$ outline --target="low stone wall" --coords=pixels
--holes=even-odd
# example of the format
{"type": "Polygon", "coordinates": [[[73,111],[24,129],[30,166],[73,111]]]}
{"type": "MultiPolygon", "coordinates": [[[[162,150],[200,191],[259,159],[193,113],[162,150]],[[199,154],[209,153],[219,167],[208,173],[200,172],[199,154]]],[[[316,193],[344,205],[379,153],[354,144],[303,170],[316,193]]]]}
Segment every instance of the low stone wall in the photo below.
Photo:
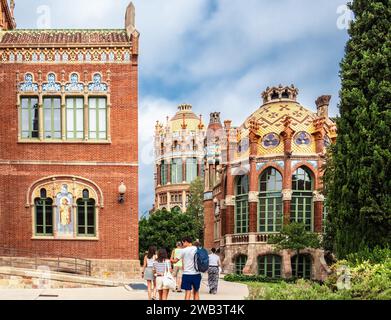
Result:
{"type": "Polygon", "coordinates": [[[89,277],[52,272],[47,268],[42,267],[40,270],[33,270],[9,267],[0,267],[0,289],[46,289],[53,288],[51,289],[64,288],[82,288],[105,287],[117,287],[126,284],[126,282],[107,280],[89,277]]]}
{"type": "MultiPolygon", "coordinates": [[[[141,268],[139,260],[113,260],[93,259],[89,259],[91,262],[91,277],[114,280],[137,279],[141,279],[141,268]]],[[[0,266],[8,266],[16,268],[29,269],[35,269],[36,266],[47,267],[53,272],[62,271],[60,270],[67,271],[71,273],[75,268],[73,259],[61,259],[61,263],[59,265],[56,258],[40,258],[16,257],[0,257],[0,266]]],[[[81,275],[85,275],[85,266],[81,265],[77,265],[77,274],[81,275]]]]}
{"type": "MultiPolygon", "coordinates": [[[[225,274],[234,273],[235,271],[235,258],[240,255],[245,255],[248,257],[246,265],[243,271],[244,274],[252,275],[258,274],[258,257],[271,254],[276,254],[274,247],[265,243],[251,243],[247,244],[229,244],[222,248],[223,263],[223,269],[225,274]]],[[[324,251],[319,249],[310,249],[306,250],[302,250],[300,254],[309,254],[312,258],[312,279],[322,281],[326,279],[330,272],[324,258],[324,251]]],[[[290,278],[292,275],[291,262],[291,258],[296,255],[296,252],[291,250],[283,250],[283,251],[276,253],[282,257],[282,278],[290,278]]]]}

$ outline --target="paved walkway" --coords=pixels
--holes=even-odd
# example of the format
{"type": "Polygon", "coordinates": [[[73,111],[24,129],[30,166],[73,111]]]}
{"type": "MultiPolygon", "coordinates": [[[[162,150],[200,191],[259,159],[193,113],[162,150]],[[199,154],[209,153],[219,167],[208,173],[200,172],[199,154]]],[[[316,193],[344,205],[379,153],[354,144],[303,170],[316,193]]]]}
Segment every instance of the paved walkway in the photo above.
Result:
{"type": "MultiPolygon", "coordinates": [[[[98,288],[76,289],[48,289],[44,290],[30,289],[0,289],[0,300],[147,300],[147,291],[132,290],[130,287],[116,287],[114,288],[98,288]]],[[[201,300],[244,300],[249,294],[247,286],[241,284],[226,282],[220,279],[219,286],[219,291],[217,295],[210,295],[208,292],[207,283],[206,279],[202,281],[200,293],[201,300]]],[[[176,293],[170,292],[169,296],[169,300],[184,300],[184,293],[176,293]]]]}

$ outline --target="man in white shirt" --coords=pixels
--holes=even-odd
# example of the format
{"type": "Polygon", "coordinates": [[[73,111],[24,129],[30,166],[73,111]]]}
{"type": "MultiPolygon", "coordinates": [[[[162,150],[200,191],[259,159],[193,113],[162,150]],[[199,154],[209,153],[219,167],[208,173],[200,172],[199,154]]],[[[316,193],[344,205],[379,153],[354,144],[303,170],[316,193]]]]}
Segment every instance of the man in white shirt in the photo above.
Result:
{"type": "Polygon", "coordinates": [[[219,270],[221,265],[220,258],[216,253],[216,249],[212,247],[211,251],[213,252],[209,256],[209,260],[208,279],[209,293],[212,294],[217,294],[219,275],[219,270]]]}
{"type": "Polygon", "coordinates": [[[193,300],[200,300],[199,293],[201,281],[201,273],[196,270],[195,265],[195,255],[197,251],[197,247],[193,246],[191,237],[186,237],[182,239],[183,248],[179,253],[177,257],[171,260],[172,263],[177,263],[182,258],[183,265],[182,286],[181,285],[182,290],[185,290],[185,300],[190,300],[193,291],[193,300]]]}

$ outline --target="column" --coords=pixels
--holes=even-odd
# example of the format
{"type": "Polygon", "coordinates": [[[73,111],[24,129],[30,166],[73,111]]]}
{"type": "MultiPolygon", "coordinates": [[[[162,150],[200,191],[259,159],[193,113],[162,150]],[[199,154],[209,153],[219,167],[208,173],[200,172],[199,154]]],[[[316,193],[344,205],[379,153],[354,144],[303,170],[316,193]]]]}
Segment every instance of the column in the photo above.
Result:
{"type": "Polygon", "coordinates": [[[169,192],[167,192],[167,211],[170,211],[171,209],[171,193],[169,192]]]}
{"type": "Polygon", "coordinates": [[[325,157],[324,154],[324,145],[325,129],[324,131],[325,119],[321,117],[314,120],[314,125],[315,131],[313,134],[315,140],[316,152],[318,155],[317,161],[318,165],[317,172],[315,172],[315,183],[314,200],[314,231],[320,233],[322,232],[323,217],[324,201],[324,197],[321,191],[323,188],[322,175],[323,177],[323,171],[322,169],[325,157]]]}
{"type": "Polygon", "coordinates": [[[187,211],[186,200],[186,190],[183,190],[182,193],[182,211],[185,212],[187,211]]]}
{"type": "Polygon", "coordinates": [[[231,145],[230,147],[231,140],[230,142],[231,121],[225,121],[224,123],[227,140],[227,164],[226,168],[227,172],[226,171],[227,177],[227,186],[225,203],[226,207],[225,216],[225,228],[226,234],[235,234],[235,202],[234,181],[234,177],[232,176],[230,158],[230,151],[231,145]]]}
{"type": "Polygon", "coordinates": [[[44,120],[43,103],[43,99],[42,94],[39,95],[38,110],[39,128],[39,140],[44,140],[44,120]]]}
{"type": "Polygon", "coordinates": [[[258,150],[258,144],[260,137],[258,133],[259,129],[259,123],[254,119],[250,121],[250,132],[249,136],[250,144],[250,156],[249,160],[250,162],[249,185],[249,232],[251,233],[255,233],[259,230],[257,230],[258,193],[258,179],[256,167],[256,158],[258,150]]]}
{"type": "MultiPolygon", "coordinates": [[[[182,158],[182,179],[183,183],[184,183],[188,182],[186,181],[187,180],[186,177],[186,158],[182,158]]],[[[189,182],[187,183],[190,183],[190,180],[189,182]]]]}
{"type": "Polygon", "coordinates": [[[86,93],[84,96],[84,110],[83,108],[84,114],[84,140],[87,141],[89,140],[89,125],[88,121],[89,117],[88,110],[88,96],[86,93]]]}
{"type": "Polygon", "coordinates": [[[64,142],[67,139],[66,134],[66,101],[65,96],[66,95],[62,94],[61,99],[61,138],[64,142]]]}
{"type": "Polygon", "coordinates": [[[157,164],[156,167],[157,171],[156,169],[156,182],[157,186],[161,186],[161,164],[157,164]]]}
{"type": "Polygon", "coordinates": [[[167,159],[165,162],[166,167],[167,165],[167,171],[166,169],[167,175],[167,185],[170,185],[171,183],[171,159],[167,159]]]}
{"type": "Polygon", "coordinates": [[[322,233],[323,216],[324,202],[324,197],[320,192],[316,191],[314,191],[314,195],[313,199],[314,203],[314,232],[321,233],[322,233]]]}
{"type": "Polygon", "coordinates": [[[290,217],[292,194],[292,165],[291,161],[292,149],[292,139],[295,132],[291,127],[291,118],[287,117],[284,122],[284,130],[281,134],[283,140],[284,146],[284,165],[283,188],[282,192],[283,194],[283,204],[284,224],[290,224],[290,217]]]}

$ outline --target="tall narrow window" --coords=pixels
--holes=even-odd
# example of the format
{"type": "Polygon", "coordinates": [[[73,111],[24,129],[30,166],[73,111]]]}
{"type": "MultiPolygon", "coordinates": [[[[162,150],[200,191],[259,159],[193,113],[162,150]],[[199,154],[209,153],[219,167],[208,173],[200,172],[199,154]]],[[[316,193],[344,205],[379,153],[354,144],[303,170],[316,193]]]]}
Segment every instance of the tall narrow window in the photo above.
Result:
{"type": "Polygon", "coordinates": [[[176,158],[178,159],[173,159],[171,165],[171,183],[174,184],[178,184],[183,182],[182,173],[182,159],[176,158]]]}
{"type": "Polygon", "coordinates": [[[237,234],[242,234],[248,232],[248,224],[249,220],[248,213],[248,199],[249,185],[248,176],[241,176],[237,178],[236,189],[236,204],[235,208],[236,212],[235,217],[235,230],[237,234]]]}
{"type": "Polygon", "coordinates": [[[84,117],[83,104],[84,98],[66,98],[66,125],[67,131],[66,135],[67,139],[82,139],[84,135],[84,117]]]}
{"type": "Polygon", "coordinates": [[[24,139],[39,138],[39,120],[38,101],[38,97],[22,97],[21,100],[21,137],[24,139]]]}
{"type": "Polygon", "coordinates": [[[296,222],[305,224],[308,231],[313,231],[313,180],[309,171],[305,168],[298,168],[294,174],[292,178],[292,190],[293,192],[291,204],[291,222],[296,222]]]}
{"type": "Polygon", "coordinates": [[[35,236],[53,236],[53,201],[51,198],[47,198],[47,194],[46,189],[41,189],[40,194],[40,198],[35,199],[35,236]]]}
{"type": "Polygon", "coordinates": [[[44,128],[44,139],[61,139],[61,99],[57,97],[55,98],[43,98],[43,104],[44,122],[43,120],[44,128]]]}
{"type": "Polygon", "coordinates": [[[193,182],[197,177],[197,159],[195,158],[188,158],[186,161],[186,181],[189,183],[193,182]]]}
{"type": "Polygon", "coordinates": [[[311,257],[310,255],[297,255],[291,258],[292,275],[293,277],[298,278],[310,279],[312,274],[311,269],[312,268],[311,257]]]}
{"type": "Polygon", "coordinates": [[[96,235],[95,224],[96,226],[95,209],[95,200],[89,198],[88,190],[83,190],[83,198],[77,200],[77,226],[78,236],[93,237],[96,235]]]}
{"type": "Polygon", "coordinates": [[[236,257],[235,262],[235,274],[243,274],[243,270],[247,262],[247,256],[245,255],[240,255],[236,257]]]}
{"type": "Polygon", "coordinates": [[[259,232],[265,233],[268,232],[280,232],[283,222],[282,195],[282,176],[276,169],[272,168],[268,168],[260,177],[260,181],[259,188],[260,191],[259,196],[259,232]]]}
{"type": "Polygon", "coordinates": [[[161,163],[161,167],[160,171],[161,169],[160,175],[161,173],[161,185],[163,186],[167,184],[167,165],[165,161],[162,161],[161,163]]]}
{"type": "Polygon", "coordinates": [[[262,256],[258,257],[258,271],[259,275],[264,277],[271,278],[280,278],[281,276],[281,262],[282,260],[280,256],[274,255],[265,255],[267,256],[262,256]]]}
{"type": "Polygon", "coordinates": [[[106,98],[89,98],[89,138],[93,140],[103,140],[107,139],[107,102],[106,98]]]}

